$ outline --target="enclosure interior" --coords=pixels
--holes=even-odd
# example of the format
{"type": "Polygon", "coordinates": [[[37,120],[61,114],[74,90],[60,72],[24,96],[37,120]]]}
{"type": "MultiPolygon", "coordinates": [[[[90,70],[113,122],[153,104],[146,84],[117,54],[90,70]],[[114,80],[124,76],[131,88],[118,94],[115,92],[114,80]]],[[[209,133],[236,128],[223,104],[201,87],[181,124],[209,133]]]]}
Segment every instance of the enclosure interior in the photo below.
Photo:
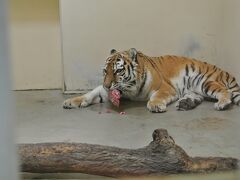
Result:
{"type": "Polygon", "coordinates": [[[62,108],[62,104],[65,99],[76,95],[65,95],[69,93],[85,93],[102,83],[102,67],[112,48],[119,50],[125,50],[133,47],[150,56],[157,56],[169,54],[191,57],[214,64],[234,75],[239,83],[240,79],[239,69],[240,65],[239,56],[240,38],[239,34],[240,30],[240,1],[236,0],[148,0],[100,0],[34,0],[11,0],[10,5],[10,40],[12,79],[12,90],[19,90],[14,92],[14,98],[16,102],[16,143],[63,142],[77,142],[115,146],[126,148],[141,148],[151,141],[151,132],[157,128],[166,128],[178,144],[192,156],[228,156],[240,158],[240,146],[238,142],[240,123],[239,118],[240,108],[234,105],[230,110],[219,112],[214,110],[212,102],[205,102],[192,111],[180,112],[176,110],[174,104],[170,105],[167,112],[162,114],[154,114],[148,111],[144,102],[139,103],[127,101],[121,105],[121,111],[125,111],[127,115],[119,115],[118,111],[113,109],[110,103],[96,105],[83,109],[66,110],[62,108]]]}

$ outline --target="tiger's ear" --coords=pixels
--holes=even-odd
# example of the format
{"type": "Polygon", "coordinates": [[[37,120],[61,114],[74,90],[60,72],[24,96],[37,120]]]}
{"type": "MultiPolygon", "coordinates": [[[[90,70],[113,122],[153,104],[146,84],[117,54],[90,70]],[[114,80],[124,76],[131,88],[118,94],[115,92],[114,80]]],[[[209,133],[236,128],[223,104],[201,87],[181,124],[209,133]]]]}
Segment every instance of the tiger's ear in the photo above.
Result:
{"type": "Polygon", "coordinates": [[[134,48],[132,48],[129,50],[129,54],[132,60],[136,62],[137,60],[137,50],[134,48]]]}
{"type": "Polygon", "coordinates": [[[111,55],[117,52],[115,49],[112,49],[110,52],[111,55]]]}

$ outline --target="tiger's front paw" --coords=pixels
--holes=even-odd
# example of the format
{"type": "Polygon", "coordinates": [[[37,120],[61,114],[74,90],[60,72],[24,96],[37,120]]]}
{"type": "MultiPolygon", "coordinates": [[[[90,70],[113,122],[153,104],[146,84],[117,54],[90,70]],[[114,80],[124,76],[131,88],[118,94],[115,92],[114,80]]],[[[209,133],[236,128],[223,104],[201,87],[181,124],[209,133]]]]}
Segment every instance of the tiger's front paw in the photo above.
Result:
{"type": "Polygon", "coordinates": [[[87,102],[85,97],[81,96],[79,97],[71,98],[64,101],[63,104],[63,108],[66,109],[72,109],[85,107],[89,105],[89,103],[87,102]]]}
{"type": "Polygon", "coordinates": [[[168,111],[166,109],[166,105],[162,103],[152,101],[148,101],[147,106],[147,107],[150,112],[161,113],[168,111]]]}

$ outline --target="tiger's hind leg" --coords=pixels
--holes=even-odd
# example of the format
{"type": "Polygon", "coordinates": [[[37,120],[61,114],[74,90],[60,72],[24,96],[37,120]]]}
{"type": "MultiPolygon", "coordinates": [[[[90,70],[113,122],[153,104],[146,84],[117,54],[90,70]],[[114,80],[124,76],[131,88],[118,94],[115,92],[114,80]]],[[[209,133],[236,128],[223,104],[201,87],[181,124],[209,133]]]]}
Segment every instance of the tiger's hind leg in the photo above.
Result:
{"type": "Polygon", "coordinates": [[[199,105],[204,100],[203,96],[202,96],[198,94],[193,92],[190,92],[186,94],[176,102],[176,106],[177,110],[182,111],[192,110],[193,109],[199,105]]]}
{"type": "Polygon", "coordinates": [[[232,93],[223,85],[215,81],[210,81],[206,83],[202,86],[202,92],[204,95],[213,99],[217,99],[219,101],[215,103],[214,106],[216,110],[225,110],[229,108],[231,106],[232,102],[232,93]]]}
{"type": "Polygon", "coordinates": [[[232,94],[232,102],[237,105],[240,106],[240,90],[238,91],[233,91],[232,94]]]}

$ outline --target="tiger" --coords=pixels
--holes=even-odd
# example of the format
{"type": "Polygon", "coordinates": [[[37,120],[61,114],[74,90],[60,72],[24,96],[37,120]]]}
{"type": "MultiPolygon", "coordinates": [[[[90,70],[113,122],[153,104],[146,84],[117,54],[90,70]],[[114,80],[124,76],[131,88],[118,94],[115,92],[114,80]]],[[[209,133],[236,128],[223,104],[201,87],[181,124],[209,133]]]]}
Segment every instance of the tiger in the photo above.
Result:
{"type": "Polygon", "coordinates": [[[106,60],[103,70],[103,84],[97,87],[91,91],[83,95],[65,100],[62,107],[68,109],[86,107],[93,104],[107,102],[109,99],[108,92],[112,90],[118,90],[123,98],[135,101],[145,101],[147,108],[150,112],[162,113],[167,111],[167,106],[176,101],[176,109],[182,111],[190,110],[195,108],[205,100],[209,99],[214,100],[214,108],[219,111],[229,109],[230,106],[234,104],[240,106],[240,88],[234,76],[216,66],[202,61],[187,57],[171,55],[166,55],[158,57],[150,57],[132,47],[131,49],[124,51],[111,50],[110,55],[106,60]]]}

